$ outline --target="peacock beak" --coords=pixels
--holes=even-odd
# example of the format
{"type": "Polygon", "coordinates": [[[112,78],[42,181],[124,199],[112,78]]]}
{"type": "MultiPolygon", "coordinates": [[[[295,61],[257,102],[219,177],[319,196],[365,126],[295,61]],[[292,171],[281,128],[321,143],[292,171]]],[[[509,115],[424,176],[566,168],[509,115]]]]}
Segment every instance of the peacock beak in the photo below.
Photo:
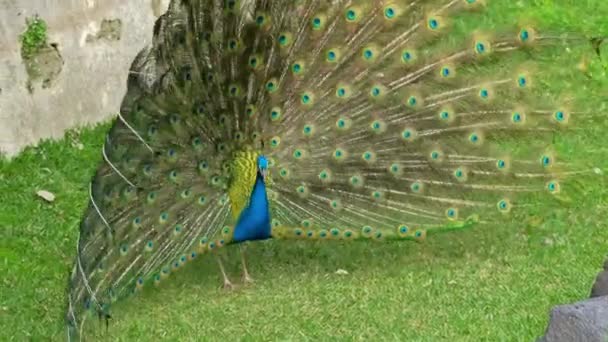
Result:
{"type": "Polygon", "coordinates": [[[268,172],[267,169],[263,168],[261,168],[260,167],[259,172],[262,177],[263,181],[267,180],[266,179],[267,173],[268,172]]]}

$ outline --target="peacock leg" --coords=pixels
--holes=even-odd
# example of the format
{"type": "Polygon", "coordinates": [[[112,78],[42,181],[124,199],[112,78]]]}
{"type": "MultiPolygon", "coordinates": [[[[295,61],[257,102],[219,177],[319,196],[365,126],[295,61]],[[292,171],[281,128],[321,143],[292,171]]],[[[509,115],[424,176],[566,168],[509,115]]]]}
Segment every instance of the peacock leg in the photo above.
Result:
{"type": "Polygon", "coordinates": [[[223,288],[226,289],[230,290],[233,289],[233,285],[227,276],[227,275],[224,268],[222,260],[220,255],[216,255],[216,259],[218,262],[219,267],[223,277],[223,288]]]}
{"type": "Polygon", "coordinates": [[[247,246],[241,242],[240,246],[241,258],[242,263],[243,273],[242,279],[244,283],[252,283],[255,281],[254,280],[250,275],[247,269],[246,264],[245,251],[247,246]]]}

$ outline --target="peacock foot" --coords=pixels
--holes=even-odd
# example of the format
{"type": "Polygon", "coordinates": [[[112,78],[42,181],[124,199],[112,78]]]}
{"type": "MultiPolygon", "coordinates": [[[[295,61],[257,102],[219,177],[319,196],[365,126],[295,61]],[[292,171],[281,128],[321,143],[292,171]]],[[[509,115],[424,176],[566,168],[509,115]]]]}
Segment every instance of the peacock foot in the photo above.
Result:
{"type": "Polygon", "coordinates": [[[234,290],[235,286],[229,281],[224,281],[222,288],[222,289],[226,291],[230,291],[234,290]]]}
{"type": "Polygon", "coordinates": [[[249,274],[245,273],[242,277],[242,282],[245,284],[253,284],[255,281],[249,274]]]}

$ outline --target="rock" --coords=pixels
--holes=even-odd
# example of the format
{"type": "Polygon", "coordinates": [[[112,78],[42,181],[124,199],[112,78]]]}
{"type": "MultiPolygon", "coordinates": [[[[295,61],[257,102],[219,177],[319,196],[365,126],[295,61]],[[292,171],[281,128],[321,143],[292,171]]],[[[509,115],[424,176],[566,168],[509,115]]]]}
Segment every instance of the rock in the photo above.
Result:
{"type": "Polygon", "coordinates": [[[608,258],[604,264],[604,271],[600,272],[596,278],[595,282],[592,288],[590,297],[593,298],[595,297],[608,296],[608,258]]]}
{"type": "Polygon", "coordinates": [[[552,309],[550,321],[544,336],[536,342],[574,342],[578,341],[585,342],[604,342],[608,341],[608,296],[603,296],[590,299],[572,304],[558,306],[552,309]]]}
{"type": "Polygon", "coordinates": [[[41,190],[37,192],[37,195],[43,199],[48,202],[53,202],[55,199],[55,195],[52,193],[48,191],[44,190],[41,190]]]}

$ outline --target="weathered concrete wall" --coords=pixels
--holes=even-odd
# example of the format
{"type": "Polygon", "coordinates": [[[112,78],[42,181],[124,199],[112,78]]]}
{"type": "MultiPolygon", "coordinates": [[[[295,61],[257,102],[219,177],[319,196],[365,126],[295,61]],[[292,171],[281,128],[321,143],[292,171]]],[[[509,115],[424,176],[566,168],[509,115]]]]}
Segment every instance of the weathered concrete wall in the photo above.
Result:
{"type": "Polygon", "coordinates": [[[130,65],[137,53],[150,42],[155,19],[167,10],[168,0],[0,0],[0,151],[10,156],[16,154],[25,146],[37,143],[41,138],[60,137],[66,129],[80,125],[102,121],[116,113],[126,90],[126,79],[130,65]],[[29,77],[21,56],[20,35],[26,28],[26,18],[38,15],[47,22],[51,61],[46,67],[52,69],[48,78],[28,83],[29,77]]]}

